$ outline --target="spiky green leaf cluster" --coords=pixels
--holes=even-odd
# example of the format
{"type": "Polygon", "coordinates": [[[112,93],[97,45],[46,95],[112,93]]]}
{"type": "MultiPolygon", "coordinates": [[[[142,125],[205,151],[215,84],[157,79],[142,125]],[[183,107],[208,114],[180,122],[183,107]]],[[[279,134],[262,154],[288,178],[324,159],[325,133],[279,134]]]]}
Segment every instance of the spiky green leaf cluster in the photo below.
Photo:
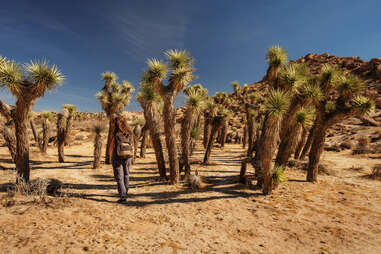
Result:
{"type": "Polygon", "coordinates": [[[280,46],[278,45],[268,48],[266,57],[266,61],[268,62],[270,66],[272,66],[276,67],[285,65],[287,63],[288,55],[287,51],[280,46]]]}
{"type": "Polygon", "coordinates": [[[148,59],[147,62],[148,68],[144,73],[142,78],[142,82],[149,84],[157,80],[162,80],[166,78],[167,77],[168,69],[168,65],[163,62],[153,58],[154,59],[148,59]]]}
{"type": "Polygon", "coordinates": [[[118,80],[118,76],[113,72],[108,71],[104,72],[101,75],[102,79],[106,81],[114,82],[114,81],[118,80]]]}
{"type": "Polygon", "coordinates": [[[187,87],[183,89],[183,92],[187,95],[188,95],[192,92],[196,92],[200,94],[202,96],[206,97],[208,93],[208,90],[205,88],[199,83],[196,84],[187,86],[187,87]]]}
{"type": "Polygon", "coordinates": [[[364,86],[364,83],[358,78],[354,76],[341,75],[338,82],[337,88],[340,93],[341,96],[345,98],[351,98],[360,93],[364,86]]]}
{"type": "Polygon", "coordinates": [[[290,98],[289,96],[285,91],[273,89],[269,91],[265,104],[266,109],[269,114],[280,115],[282,115],[287,109],[289,104],[290,98]]]}
{"type": "Polygon", "coordinates": [[[324,97],[324,95],[319,85],[309,82],[308,82],[304,84],[298,89],[299,94],[300,94],[304,97],[310,99],[315,102],[321,101],[324,97]]]}
{"type": "Polygon", "coordinates": [[[196,140],[200,138],[201,136],[201,128],[193,127],[195,128],[192,128],[190,135],[190,137],[194,140],[196,140]]]}
{"type": "Polygon", "coordinates": [[[190,107],[196,109],[196,110],[200,110],[204,107],[206,99],[205,95],[203,91],[199,89],[192,89],[187,91],[188,95],[187,98],[185,102],[186,107],[190,107]]]}
{"type": "Polygon", "coordinates": [[[331,113],[336,110],[336,103],[333,101],[327,101],[325,107],[325,112],[327,113],[331,113]]]}
{"type": "Polygon", "coordinates": [[[64,104],[64,109],[68,111],[67,112],[71,115],[72,115],[76,112],[77,108],[75,105],[69,104],[64,104]]]}
{"type": "Polygon", "coordinates": [[[320,80],[323,89],[326,90],[331,88],[335,86],[338,81],[339,81],[342,74],[340,70],[337,66],[327,65],[329,64],[324,64],[322,67],[321,71],[320,80]]]}
{"type": "Polygon", "coordinates": [[[248,114],[252,117],[256,117],[258,114],[259,113],[255,110],[250,108],[249,110],[248,108],[248,114]]]}
{"type": "Polygon", "coordinates": [[[232,84],[234,91],[235,92],[239,92],[241,89],[241,87],[238,81],[233,81],[232,84]]]}
{"type": "Polygon", "coordinates": [[[149,84],[141,82],[138,94],[137,93],[136,97],[139,102],[139,103],[144,104],[150,102],[160,102],[161,98],[156,92],[154,88],[149,84]]]}
{"type": "Polygon", "coordinates": [[[279,77],[285,89],[289,89],[291,90],[296,89],[306,83],[306,76],[308,73],[308,67],[305,65],[300,64],[296,63],[291,63],[282,68],[279,74],[279,77]]]}
{"type": "Polygon", "coordinates": [[[287,181],[287,177],[284,174],[284,166],[279,166],[275,168],[273,173],[272,178],[274,182],[279,183],[287,181]]]}
{"type": "Polygon", "coordinates": [[[53,118],[52,113],[49,111],[44,111],[41,113],[41,117],[44,119],[51,121],[53,118]]]}
{"type": "Polygon", "coordinates": [[[50,66],[47,61],[43,61],[39,62],[32,61],[28,64],[25,64],[25,70],[27,71],[28,75],[28,80],[31,80],[32,83],[43,86],[45,87],[41,89],[51,90],[55,89],[55,87],[63,82],[65,78],[64,77],[56,65],[52,65],[50,66]]]}
{"type": "Polygon", "coordinates": [[[353,100],[354,107],[355,107],[360,115],[367,115],[372,113],[375,109],[375,102],[372,100],[363,96],[356,96],[353,100]]]}
{"type": "Polygon", "coordinates": [[[315,111],[313,108],[301,108],[296,114],[296,119],[295,119],[297,123],[301,124],[303,126],[308,126],[312,124],[312,121],[314,117],[315,111]]]}
{"type": "Polygon", "coordinates": [[[99,123],[97,124],[95,124],[92,128],[92,130],[94,133],[99,135],[100,134],[105,130],[105,126],[103,124],[99,123]]]}
{"type": "Polygon", "coordinates": [[[34,99],[40,97],[44,95],[45,91],[54,89],[58,85],[64,81],[64,77],[57,67],[58,66],[53,65],[49,65],[47,61],[40,61],[42,62],[34,61],[24,64],[22,68],[19,64],[12,60],[8,60],[4,58],[1,58],[0,65],[0,86],[6,86],[10,90],[12,94],[18,97],[22,97],[28,95],[23,93],[27,91],[31,97],[28,97],[34,99]],[[30,90],[23,90],[28,89],[30,90]]]}

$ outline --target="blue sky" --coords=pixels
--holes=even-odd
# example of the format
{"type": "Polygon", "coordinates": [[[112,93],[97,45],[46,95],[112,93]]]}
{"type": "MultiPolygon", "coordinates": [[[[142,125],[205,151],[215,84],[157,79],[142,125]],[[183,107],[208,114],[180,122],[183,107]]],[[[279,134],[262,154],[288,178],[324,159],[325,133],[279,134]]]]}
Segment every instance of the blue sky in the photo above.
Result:
{"type": "MultiPolygon", "coordinates": [[[[308,53],[322,53],[326,52],[340,56],[360,56],[363,60],[381,56],[381,20],[379,14],[381,10],[381,2],[376,0],[357,1],[353,0],[288,1],[220,0],[170,0],[88,1],[84,0],[48,1],[37,0],[29,1],[3,1],[0,11],[0,55],[13,59],[21,63],[27,62],[32,59],[47,59],[51,63],[58,65],[66,77],[64,84],[37,101],[34,110],[60,110],[63,104],[76,104],[81,111],[102,111],[94,95],[104,86],[99,74],[107,70],[115,72],[120,78],[132,82],[136,88],[145,65],[146,58],[163,57],[163,51],[176,48],[189,50],[195,59],[196,74],[199,78],[194,82],[201,83],[209,89],[211,96],[217,91],[231,91],[231,81],[238,80],[241,84],[255,82],[262,78],[266,69],[265,56],[266,50],[270,45],[280,44],[288,50],[290,59],[296,59],[308,53]]],[[[5,90],[1,90],[0,98],[9,104],[15,99],[5,90]]],[[[140,110],[138,103],[133,99],[127,110],[140,110]]],[[[184,100],[180,95],[178,102],[184,100]]]]}

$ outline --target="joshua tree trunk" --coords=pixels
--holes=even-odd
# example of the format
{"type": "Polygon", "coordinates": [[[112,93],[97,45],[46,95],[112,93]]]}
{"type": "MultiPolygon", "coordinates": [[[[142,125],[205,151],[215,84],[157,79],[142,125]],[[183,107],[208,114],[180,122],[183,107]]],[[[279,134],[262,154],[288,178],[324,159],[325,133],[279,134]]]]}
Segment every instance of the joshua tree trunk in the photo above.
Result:
{"type": "Polygon", "coordinates": [[[66,122],[67,121],[66,125],[65,138],[64,144],[67,145],[69,144],[70,138],[73,122],[73,116],[72,114],[68,114],[67,118],[66,122]]]}
{"type": "Polygon", "coordinates": [[[314,130],[315,128],[315,124],[316,124],[315,122],[309,132],[307,140],[304,146],[300,156],[299,159],[304,161],[305,157],[310,150],[312,143],[314,130]]]}
{"type": "Polygon", "coordinates": [[[16,165],[17,175],[27,183],[29,182],[30,171],[29,162],[29,140],[27,130],[27,123],[28,115],[30,107],[30,103],[20,99],[18,99],[16,103],[16,108],[14,117],[15,127],[15,133],[17,133],[16,138],[16,165]]]}
{"type": "Polygon", "coordinates": [[[206,113],[204,113],[204,128],[203,141],[203,145],[206,150],[208,143],[210,135],[211,128],[209,115],[206,113]]]}
{"type": "Polygon", "coordinates": [[[224,147],[226,139],[228,124],[226,120],[224,120],[224,123],[222,125],[221,132],[220,143],[222,148],[224,147]]]}
{"type": "Polygon", "coordinates": [[[2,133],[6,144],[8,148],[13,161],[14,162],[16,162],[16,138],[14,132],[11,128],[7,126],[3,126],[2,129],[3,127],[2,133]]]}
{"type": "Polygon", "coordinates": [[[255,124],[255,118],[248,113],[247,114],[247,128],[248,146],[248,151],[247,153],[248,157],[252,157],[253,152],[254,148],[254,139],[256,131],[255,124]]]}
{"type": "Polygon", "coordinates": [[[160,132],[159,125],[160,127],[160,122],[158,118],[158,111],[156,107],[156,103],[150,102],[145,105],[144,106],[144,114],[147,126],[148,126],[149,132],[154,150],[160,176],[161,179],[166,179],[166,173],[165,162],[163,153],[163,149],[160,137],[160,132]]]}
{"type": "Polygon", "coordinates": [[[302,133],[299,141],[298,144],[294,153],[294,159],[299,159],[299,158],[301,151],[303,148],[306,142],[307,137],[308,133],[308,129],[305,127],[303,127],[302,133]]]}
{"type": "Polygon", "coordinates": [[[294,125],[290,127],[289,131],[286,136],[283,137],[279,146],[278,151],[276,158],[275,163],[277,166],[281,166],[286,165],[294,150],[297,145],[299,138],[302,125],[298,123],[294,123],[294,125]]]}
{"type": "Polygon", "coordinates": [[[214,117],[213,121],[212,122],[212,127],[210,135],[204,157],[204,161],[203,162],[204,164],[208,164],[212,148],[218,132],[223,122],[223,118],[219,117],[214,117]]]}
{"type": "Polygon", "coordinates": [[[183,179],[188,179],[189,176],[191,171],[189,159],[190,153],[189,148],[190,150],[190,144],[191,136],[190,138],[191,131],[192,125],[193,127],[194,115],[194,109],[192,108],[187,108],[186,112],[185,113],[184,118],[182,122],[181,135],[182,156],[182,157],[185,170],[185,178],[183,179]]]}
{"type": "Polygon", "coordinates": [[[60,112],[57,116],[57,140],[58,158],[60,163],[64,162],[64,151],[65,133],[65,122],[64,115],[61,113],[60,112]]]}
{"type": "Polygon", "coordinates": [[[243,131],[243,139],[242,148],[246,148],[246,144],[248,140],[247,129],[247,124],[245,124],[243,131]]]}
{"type": "Polygon", "coordinates": [[[94,156],[93,169],[96,169],[100,167],[101,156],[102,144],[101,134],[99,133],[98,132],[95,136],[94,143],[94,156]]]}
{"type": "Polygon", "coordinates": [[[266,115],[266,119],[265,119],[263,127],[261,141],[262,139],[261,145],[262,149],[261,156],[261,169],[263,173],[263,194],[267,195],[271,194],[273,187],[272,174],[273,174],[271,165],[272,159],[279,133],[280,118],[274,115],[266,115]]]}
{"type": "Polygon", "coordinates": [[[323,151],[325,139],[325,136],[327,128],[321,123],[316,123],[316,128],[314,128],[314,132],[312,135],[312,142],[311,149],[309,153],[309,161],[308,166],[307,181],[311,182],[315,182],[317,181],[318,171],[318,167],[321,155],[323,151]]]}
{"type": "Polygon", "coordinates": [[[41,143],[41,152],[44,154],[48,153],[47,152],[47,148],[49,140],[49,125],[48,120],[45,119],[43,123],[43,139],[41,143]]]}
{"type": "Polygon", "coordinates": [[[179,179],[179,164],[176,146],[175,118],[176,114],[173,104],[174,104],[174,97],[167,95],[164,99],[163,115],[164,117],[164,126],[166,139],[166,143],[168,152],[168,157],[170,168],[170,184],[177,184],[179,179]]]}
{"type": "Polygon", "coordinates": [[[39,138],[37,134],[36,128],[33,120],[31,118],[30,123],[30,124],[32,131],[34,139],[35,142],[38,147],[40,147],[40,143],[39,138]]]}
{"type": "Polygon", "coordinates": [[[142,129],[142,137],[140,151],[140,158],[145,158],[146,148],[146,143],[148,132],[149,131],[148,128],[147,123],[142,129]]]}

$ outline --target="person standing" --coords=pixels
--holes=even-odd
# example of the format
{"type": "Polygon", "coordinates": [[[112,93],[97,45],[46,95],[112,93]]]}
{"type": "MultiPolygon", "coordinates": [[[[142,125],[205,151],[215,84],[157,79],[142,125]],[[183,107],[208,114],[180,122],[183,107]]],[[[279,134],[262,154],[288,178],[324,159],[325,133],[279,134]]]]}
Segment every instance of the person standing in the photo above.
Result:
{"type": "Polygon", "coordinates": [[[133,132],[127,122],[126,118],[121,115],[117,115],[115,121],[115,128],[111,141],[110,158],[112,158],[112,163],[115,180],[116,180],[120,199],[116,202],[121,203],[126,203],[129,185],[129,181],[130,167],[135,156],[136,146],[136,141],[135,136],[133,132]]]}

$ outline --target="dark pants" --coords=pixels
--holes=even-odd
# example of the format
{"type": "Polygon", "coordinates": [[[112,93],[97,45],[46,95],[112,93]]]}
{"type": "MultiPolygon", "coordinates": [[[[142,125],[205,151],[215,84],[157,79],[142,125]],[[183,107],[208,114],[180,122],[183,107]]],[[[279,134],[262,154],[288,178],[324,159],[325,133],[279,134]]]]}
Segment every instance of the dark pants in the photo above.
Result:
{"type": "Polygon", "coordinates": [[[120,159],[116,157],[118,156],[113,156],[112,161],[112,163],[114,174],[115,179],[117,183],[118,189],[118,191],[120,198],[126,198],[127,196],[129,184],[129,179],[130,167],[132,159],[133,158],[124,159],[120,159]]]}

